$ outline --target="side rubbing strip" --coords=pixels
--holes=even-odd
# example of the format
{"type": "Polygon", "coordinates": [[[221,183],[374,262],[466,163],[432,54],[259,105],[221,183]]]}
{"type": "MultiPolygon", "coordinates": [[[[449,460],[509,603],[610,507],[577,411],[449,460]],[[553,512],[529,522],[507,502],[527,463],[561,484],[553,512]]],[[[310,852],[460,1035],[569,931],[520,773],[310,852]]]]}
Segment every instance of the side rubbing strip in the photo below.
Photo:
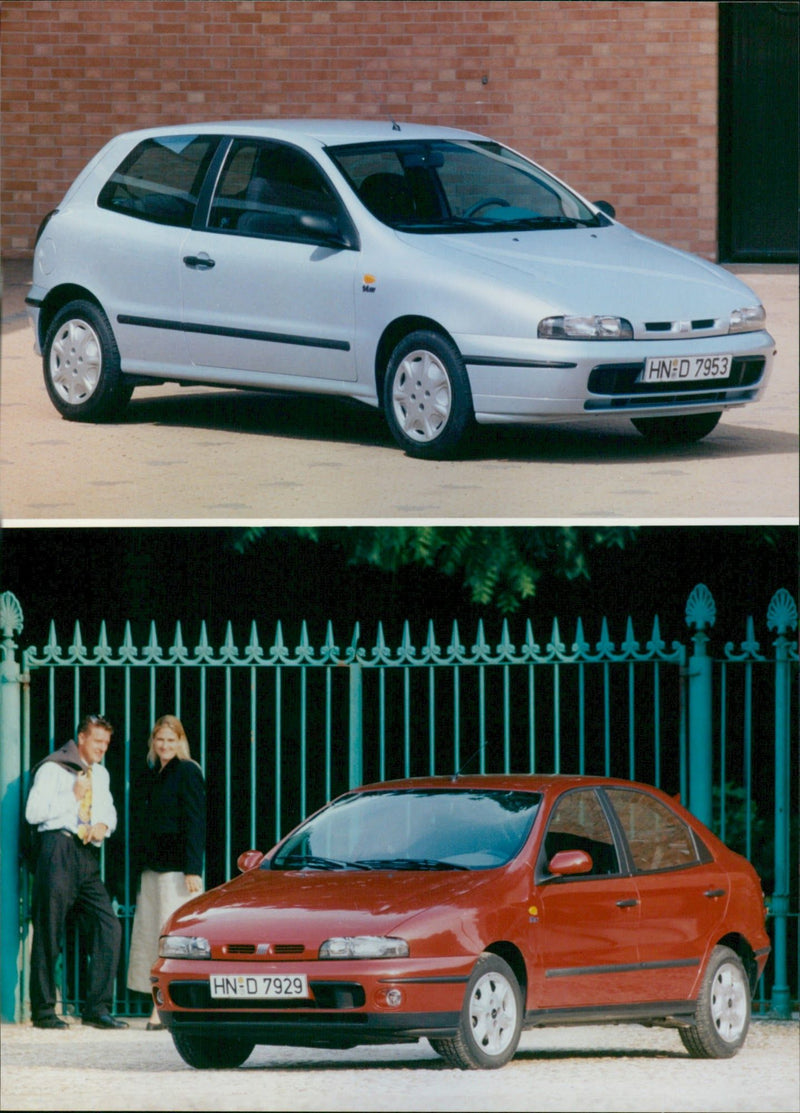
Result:
{"type": "Polygon", "coordinates": [[[493,357],[474,355],[463,355],[465,364],[474,366],[531,368],[560,369],[573,369],[577,367],[577,363],[557,361],[523,360],[510,357],[493,357]]]}
{"type": "Polygon", "coordinates": [[[627,964],[611,964],[599,966],[563,968],[547,970],[545,977],[554,978],[600,974],[615,974],[638,971],[700,966],[700,959],[681,959],[656,962],[650,962],[627,964]]]}
{"type": "Polygon", "coordinates": [[[157,319],[121,314],[117,317],[118,323],[159,329],[235,338],[343,351],[350,351],[350,342],[316,337],[299,336],[207,325],[161,319],[157,319]]]}

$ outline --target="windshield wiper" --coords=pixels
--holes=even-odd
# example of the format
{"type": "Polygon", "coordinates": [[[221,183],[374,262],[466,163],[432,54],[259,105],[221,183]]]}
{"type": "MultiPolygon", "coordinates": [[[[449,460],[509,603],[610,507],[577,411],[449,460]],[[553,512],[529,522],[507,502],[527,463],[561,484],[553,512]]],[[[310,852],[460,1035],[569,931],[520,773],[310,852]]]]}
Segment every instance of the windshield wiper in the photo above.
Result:
{"type": "Polygon", "coordinates": [[[400,221],[394,222],[393,226],[397,231],[412,232],[431,232],[446,231],[450,229],[456,229],[460,230],[472,228],[484,228],[494,226],[497,222],[488,218],[447,215],[436,219],[407,221],[400,221]]]}
{"type": "Polygon", "coordinates": [[[523,216],[495,222],[506,227],[540,229],[586,227],[593,227],[598,224],[594,218],[586,220],[564,216],[523,216]]]}
{"type": "Polygon", "coordinates": [[[373,869],[424,870],[468,870],[469,867],[444,860],[425,858],[389,858],[387,859],[379,859],[359,860],[358,864],[364,868],[373,869]]]}
{"type": "Polygon", "coordinates": [[[369,869],[370,867],[363,863],[304,854],[294,853],[280,859],[277,863],[273,863],[273,869],[297,869],[308,868],[324,870],[369,869]]]}
{"type": "Polygon", "coordinates": [[[480,217],[446,216],[436,220],[413,222],[398,222],[394,226],[397,231],[423,233],[452,231],[461,232],[470,230],[484,232],[519,230],[543,230],[585,227],[601,227],[600,221],[595,216],[585,220],[563,216],[552,216],[532,215],[503,218],[499,217],[480,217]]]}

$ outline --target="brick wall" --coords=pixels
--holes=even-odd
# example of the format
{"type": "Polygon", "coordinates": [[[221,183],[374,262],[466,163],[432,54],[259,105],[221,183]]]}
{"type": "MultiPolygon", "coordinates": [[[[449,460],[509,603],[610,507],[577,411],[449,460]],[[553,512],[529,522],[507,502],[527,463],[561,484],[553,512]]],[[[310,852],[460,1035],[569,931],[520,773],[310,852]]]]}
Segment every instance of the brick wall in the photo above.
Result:
{"type": "Polygon", "coordinates": [[[29,255],[39,219],[59,201],[75,174],[110,135],[137,127],[205,119],[292,116],[392,117],[467,127],[491,134],[533,157],[589,197],[611,199],[622,222],[654,237],[713,258],[716,254],[717,90],[717,4],[699,2],[611,2],[504,0],[8,0],[0,8],[2,44],[1,102],[2,148],[2,252],[7,256],[29,255]]]}

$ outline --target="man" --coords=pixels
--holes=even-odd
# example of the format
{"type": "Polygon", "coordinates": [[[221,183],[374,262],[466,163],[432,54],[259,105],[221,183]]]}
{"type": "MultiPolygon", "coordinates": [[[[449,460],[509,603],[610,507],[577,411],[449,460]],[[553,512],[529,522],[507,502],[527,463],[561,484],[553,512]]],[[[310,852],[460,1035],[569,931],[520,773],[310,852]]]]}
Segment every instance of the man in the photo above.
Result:
{"type": "Polygon", "coordinates": [[[33,1023],[38,1028],[65,1029],[69,1026],[55,1014],[56,994],[55,969],[67,915],[75,908],[82,930],[88,934],[89,966],[82,1023],[104,1029],[128,1028],[128,1024],[111,1016],[110,1011],[120,949],[121,927],[99,874],[99,846],[115,830],[117,820],[107,770],[100,764],[111,742],[112,728],[108,720],[92,714],[81,721],[76,741],[69,741],[38,765],[27,801],[25,819],[38,828],[40,844],[33,887],[33,938],[31,959],[30,992],[33,1023]]]}

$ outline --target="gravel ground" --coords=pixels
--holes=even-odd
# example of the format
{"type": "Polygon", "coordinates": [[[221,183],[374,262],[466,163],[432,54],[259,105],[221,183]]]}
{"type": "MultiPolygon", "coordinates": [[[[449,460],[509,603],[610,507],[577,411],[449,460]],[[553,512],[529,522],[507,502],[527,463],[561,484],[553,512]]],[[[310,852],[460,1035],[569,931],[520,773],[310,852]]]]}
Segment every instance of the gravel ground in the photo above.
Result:
{"type": "Polygon", "coordinates": [[[690,1060],[675,1031],[648,1030],[637,1026],[604,1026],[527,1031],[513,1062],[497,1072],[461,1072],[447,1068],[423,1040],[415,1045],[379,1048],[358,1048],[343,1052],[257,1047],[244,1067],[233,1071],[196,1071],[182,1063],[167,1032],[147,1033],[142,1020],[133,1020],[128,1031],[106,1033],[74,1023],[68,1032],[39,1031],[28,1024],[3,1026],[0,1107],[4,1110],[236,1110],[481,1111],[579,1111],[729,1113],[800,1112],[800,1046],[798,1022],[761,1020],[753,1023],[745,1048],[731,1061],[690,1060]]]}

